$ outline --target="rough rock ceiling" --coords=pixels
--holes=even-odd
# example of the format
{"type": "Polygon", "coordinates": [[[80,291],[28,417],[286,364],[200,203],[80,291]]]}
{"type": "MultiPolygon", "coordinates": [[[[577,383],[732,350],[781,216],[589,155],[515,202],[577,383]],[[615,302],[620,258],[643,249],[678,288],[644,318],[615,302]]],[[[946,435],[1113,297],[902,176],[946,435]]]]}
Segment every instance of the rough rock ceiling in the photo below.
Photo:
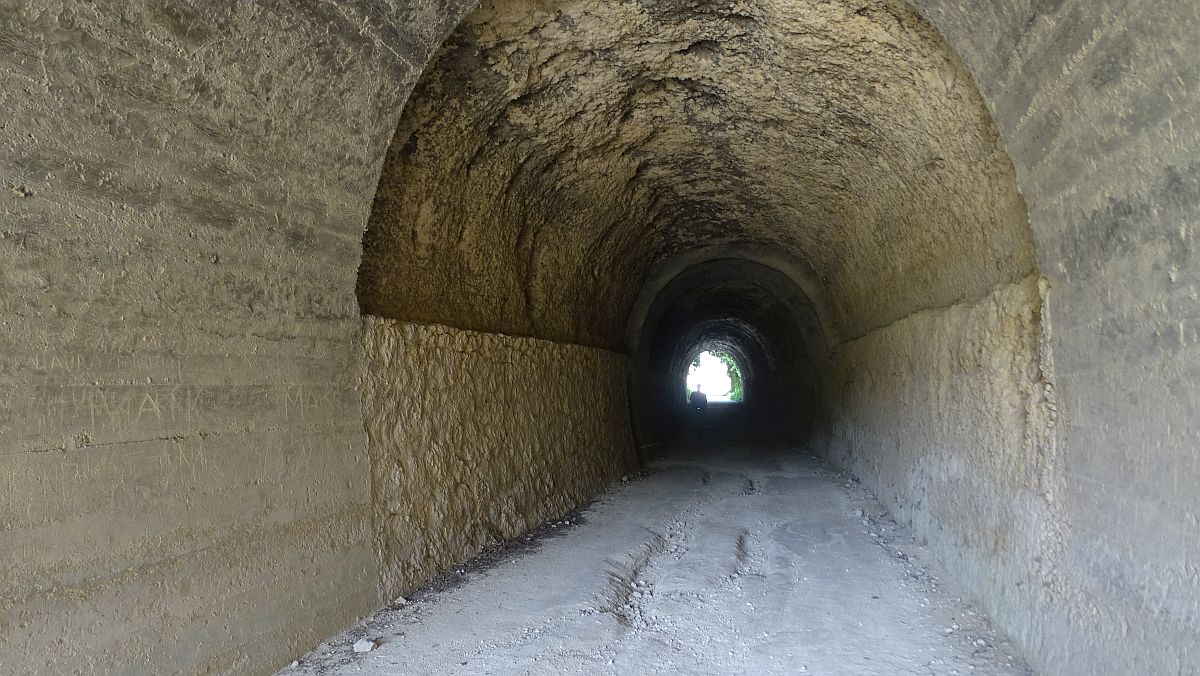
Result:
{"type": "Polygon", "coordinates": [[[997,283],[1019,279],[1034,267],[1030,235],[1012,172],[971,81],[931,28],[906,5],[892,2],[773,0],[722,2],[703,0],[588,1],[503,0],[484,3],[460,26],[428,67],[403,114],[384,170],[367,236],[358,296],[365,312],[383,316],[616,347],[631,303],[650,265],[694,248],[749,241],[785,251],[817,270],[841,335],[852,337],[920,309],[977,298],[997,283]]]}

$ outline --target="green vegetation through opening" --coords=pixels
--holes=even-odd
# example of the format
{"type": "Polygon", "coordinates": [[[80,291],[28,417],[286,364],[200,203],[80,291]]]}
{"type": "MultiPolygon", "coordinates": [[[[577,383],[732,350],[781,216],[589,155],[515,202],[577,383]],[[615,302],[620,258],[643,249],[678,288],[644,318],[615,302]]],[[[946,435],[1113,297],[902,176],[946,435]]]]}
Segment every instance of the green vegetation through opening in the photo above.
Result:
{"type": "Polygon", "coordinates": [[[690,365],[686,381],[686,395],[690,397],[691,393],[699,387],[707,396],[710,401],[726,401],[741,402],[744,397],[744,380],[742,372],[735,359],[725,351],[703,351],[697,354],[690,365]]]}

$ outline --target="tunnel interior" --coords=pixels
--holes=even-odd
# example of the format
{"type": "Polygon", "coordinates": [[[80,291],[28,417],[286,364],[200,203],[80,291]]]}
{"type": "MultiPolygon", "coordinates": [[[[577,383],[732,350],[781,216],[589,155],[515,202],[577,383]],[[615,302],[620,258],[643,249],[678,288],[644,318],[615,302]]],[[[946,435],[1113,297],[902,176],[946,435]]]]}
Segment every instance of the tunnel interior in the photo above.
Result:
{"type": "MultiPolygon", "coordinates": [[[[755,442],[788,441],[803,445],[816,413],[816,359],[824,359],[824,342],[816,312],[797,284],[777,269],[743,258],[719,258],[692,265],[670,279],[655,295],[631,335],[634,353],[630,395],[637,444],[644,449],[659,449],[680,436],[693,436],[691,409],[681,392],[690,365],[700,351],[725,352],[734,358],[745,380],[745,397],[736,415],[714,419],[708,426],[736,426],[751,432],[755,442]]],[[[735,429],[709,429],[724,439],[739,437],[735,429]]]]}
{"type": "MultiPolygon", "coordinates": [[[[695,355],[708,349],[733,355],[747,393],[714,445],[742,449],[761,469],[785,450],[829,476],[854,477],[1045,674],[1198,673],[1200,411],[1200,213],[1198,43],[1200,3],[995,0],[328,0],[324,3],[32,1],[0,6],[0,307],[0,561],[0,663],[15,673],[267,673],[385,604],[666,464],[665,455],[697,452],[681,384],[695,355]]],[[[796,480],[777,502],[804,497],[796,480]]]]}
{"type": "Polygon", "coordinates": [[[492,0],[470,13],[434,54],[405,106],[385,161],[364,241],[357,296],[368,321],[364,405],[371,444],[376,545],[385,593],[397,593],[495,537],[513,537],[640,463],[677,449],[690,424],[681,388],[692,358],[704,348],[729,352],[745,367],[748,396],[739,416],[723,417],[725,439],[817,454],[860,476],[901,520],[913,526],[1001,612],[1011,600],[994,594],[1045,548],[1055,479],[1046,447],[1050,365],[1039,352],[1043,298],[1024,201],[990,116],[962,63],[923,18],[904,2],[676,1],[644,2],[492,0]],[[525,402],[492,427],[545,436],[544,447],[505,439],[490,444],[469,462],[505,466],[533,461],[544,474],[470,472],[438,457],[466,439],[482,425],[463,410],[424,433],[419,416],[397,410],[395,380],[418,392],[431,388],[428,363],[481,337],[518,343],[527,371],[543,349],[588,356],[587,366],[555,366],[544,382],[529,372],[490,383],[506,400],[525,402]],[[425,472],[454,487],[481,486],[477,499],[435,500],[411,479],[425,472]],[[412,511],[414,500],[464,526],[453,544],[412,511]],[[1013,527],[1031,503],[1041,526],[1024,533],[1013,527]],[[592,451],[564,450],[549,438],[556,434],[592,451]],[[412,552],[412,541],[435,541],[434,554],[412,552]],[[998,534],[1011,542],[1001,557],[990,544],[998,534]],[[542,410],[551,399],[560,412],[552,425],[542,410]]]}
{"type": "Polygon", "coordinates": [[[720,345],[743,358],[773,428],[794,439],[809,437],[820,414],[820,375],[832,349],[925,310],[975,302],[1035,274],[1032,239],[1010,164],[971,79],[928,24],[902,3],[793,3],[542,3],[485,2],[456,29],[431,61],[407,104],[388,154],[367,233],[358,288],[359,303],[367,315],[598,347],[630,354],[635,362],[630,393],[637,443],[648,447],[662,442],[679,423],[678,398],[670,394],[691,348],[720,345]]]}

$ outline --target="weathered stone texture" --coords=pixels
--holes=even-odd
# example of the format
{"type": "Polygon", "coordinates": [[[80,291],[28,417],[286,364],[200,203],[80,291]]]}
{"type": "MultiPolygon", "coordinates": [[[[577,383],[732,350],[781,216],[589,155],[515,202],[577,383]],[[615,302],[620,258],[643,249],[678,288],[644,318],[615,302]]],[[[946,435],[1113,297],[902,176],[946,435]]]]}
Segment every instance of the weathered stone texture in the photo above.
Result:
{"type": "Polygon", "coordinates": [[[579,505],[635,464],[626,397],[629,360],[621,354],[578,346],[367,317],[364,323],[363,410],[372,460],[375,535],[382,587],[389,596],[404,593],[436,572],[477,554],[486,544],[512,538],[579,505]]]}
{"type": "Polygon", "coordinates": [[[1200,145],[1200,51],[1200,4],[1188,0],[965,3],[916,0],[917,8],[936,25],[975,77],[1013,160],[1035,238],[1039,268],[1050,286],[1049,304],[1061,415],[1058,442],[1066,476],[1063,500],[1071,528],[1063,542],[1065,567],[1076,579],[1080,594],[1055,603],[1031,607],[1009,627],[1036,665],[1053,674],[1200,673],[1200,575],[1194,563],[1200,558],[1200,461],[1200,248],[1197,243],[1200,203],[1197,156],[1200,145]]]}
{"type": "Polygon", "coordinates": [[[928,306],[980,299],[995,284],[1022,279],[1034,269],[1033,244],[1009,164],[969,76],[930,27],[904,4],[778,0],[732,3],[501,0],[485,3],[458,28],[426,70],[405,111],[388,156],[365,244],[359,300],[370,314],[604,346],[620,347],[626,316],[651,265],[699,248],[753,242],[809,262],[821,279],[840,334],[854,336],[928,306]]]}
{"type": "MultiPolygon", "coordinates": [[[[355,380],[359,321],[355,283],[367,308],[393,317],[617,347],[636,293],[656,263],[745,242],[806,262],[833,360],[829,367],[833,450],[921,530],[1047,674],[1200,672],[1199,633],[1200,395],[1199,86],[1200,5],[1190,0],[1033,0],[874,2],[489,2],[446,43],[397,128],[396,121],[421,68],[470,3],[444,1],[232,2],[0,0],[0,482],[0,649],[4,670],[23,674],[118,670],[251,673],[267,671],[378,603],[370,534],[370,476],[355,380]],[[361,239],[389,141],[363,274],[357,278],[361,239]]],[[[432,390],[432,380],[477,359],[454,346],[524,356],[537,378],[493,362],[479,366],[526,406],[565,406],[529,382],[579,395],[549,363],[586,366],[614,394],[623,364],[611,354],[433,329],[403,328],[435,368],[393,367],[445,406],[413,422],[440,454],[490,438],[509,451],[534,410],[518,409],[503,431],[449,426],[436,438],[429,419],[471,420],[470,400],[432,390]]],[[[547,515],[594,491],[600,478],[567,470],[565,453],[534,426],[526,435],[554,457],[555,499],[518,492],[547,515]]],[[[392,524],[419,533],[450,561],[489,535],[483,518],[458,540],[433,525],[392,524]]],[[[399,589],[434,569],[392,550],[386,584],[399,589]]],[[[535,518],[512,503],[492,520],[499,533],[535,518]]]]}
{"type": "Polygon", "coordinates": [[[1018,284],[1000,286],[980,302],[924,311],[837,347],[822,374],[826,425],[817,439],[832,459],[862,478],[899,519],[927,541],[945,565],[999,623],[1012,627],[1026,626],[1033,609],[1080,602],[1079,578],[1063,555],[1069,505],[1063,504],[1065,472],[1055,434],[1059,416],[1051,353],[1046,342],[1044,303],[1036,276],[1018,284]]]}
{"type": "Polygon", "coordinates": [[[279,665],[378,605],[369,523],[369,470],[354,377],[360,319],[353,293],[362,237],[384,149],[418,66],[437,41],[447,7],[424,4],[391,9],[373,2],[320,3],[0,0],[0,375],[0,671],[7,673],[262,673],[279,665]]]}

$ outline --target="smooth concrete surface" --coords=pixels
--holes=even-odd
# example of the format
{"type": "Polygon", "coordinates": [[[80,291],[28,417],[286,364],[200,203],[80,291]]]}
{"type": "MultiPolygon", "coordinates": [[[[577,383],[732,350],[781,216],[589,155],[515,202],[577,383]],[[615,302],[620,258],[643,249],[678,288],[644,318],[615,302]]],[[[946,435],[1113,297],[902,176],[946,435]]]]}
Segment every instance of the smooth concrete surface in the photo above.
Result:
{"type": "Polygon", "coordinates": [[[435,41],[444,6],[301,3],[70,2],[19,0],[0,2],[0,357],[0,669],[15,674],[126,673],[265,673],[301,646],[344,627],[380,603],[371,534],[369,465],[355,378],[361,321],[354,294],[360,247],[381,160],[416,69],[435,41]]]}

